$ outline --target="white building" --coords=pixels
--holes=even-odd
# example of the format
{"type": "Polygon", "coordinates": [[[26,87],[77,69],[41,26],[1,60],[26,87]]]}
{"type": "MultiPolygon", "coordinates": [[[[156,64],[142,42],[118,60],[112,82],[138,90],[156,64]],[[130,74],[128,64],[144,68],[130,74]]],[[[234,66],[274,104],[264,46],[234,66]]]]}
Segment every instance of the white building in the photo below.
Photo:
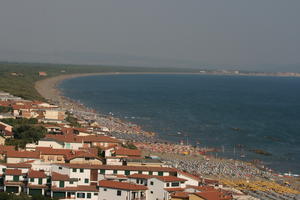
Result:
{"type": "Polygon", "coordinates": [[[106,180],[102,180],[100,181],[99,182],[99,200],[146,200],[146,190],[148,189],[146,186],[133,184],[131,183],[114,181],[106,180]]]}

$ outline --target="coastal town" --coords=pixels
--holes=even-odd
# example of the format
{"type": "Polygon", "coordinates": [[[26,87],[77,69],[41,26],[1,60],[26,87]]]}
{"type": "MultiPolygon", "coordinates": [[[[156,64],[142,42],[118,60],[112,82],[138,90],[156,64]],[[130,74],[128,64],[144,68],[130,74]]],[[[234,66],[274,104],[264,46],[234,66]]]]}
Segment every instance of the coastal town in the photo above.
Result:
{"type": "Polygon", "coordinates": [[[251,163],[234,160],[215,158],[206,153],[211,149],[191,146],[187,144],[176,144],[159,140],[155,133],[144,131],[137,125],[109,116],[101,115],[90,109],[59,94],[57,90],[49,91],[41,86],[37,89],[41,93],[52,93],[52,98],[47,101],[29,101],[5,92],[0,92],[0,173],[0,188],[2,192],[35,196],[40,195],[55,199],[128,200],[217,200],[246,199],[253,200],[257,199],[284,200],[300,199],[299,187],[297,183],[297,177],[279,174],[267,169],[259,168],[251,163]]]}

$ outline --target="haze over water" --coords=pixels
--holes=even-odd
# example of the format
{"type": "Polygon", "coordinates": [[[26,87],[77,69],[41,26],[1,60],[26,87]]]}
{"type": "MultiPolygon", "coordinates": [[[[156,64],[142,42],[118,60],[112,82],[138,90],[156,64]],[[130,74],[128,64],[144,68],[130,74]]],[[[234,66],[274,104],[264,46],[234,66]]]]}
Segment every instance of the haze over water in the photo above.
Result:
{"type": "Polygon", "coordinates": [[[224,155],[222,152],[217,154],[227,157],[248,160],[259,159],[272,168],[281,172],[287,172],[300,173],[300,132],[300,78],[284,77],[219,76],[203,75],[178,75],[147,74],[143,75],[115,75],[84,77],[66,80],[60,85],[65,95],[99,111],[106,114],[111,113],[120,118],[137,123],[147,130],[158,132],[161,138],[174,141],[187,140],[191,144],[196,145],[199,141],[201,146],[216,147],[224,150],[224,155]],[[258,155],[248,150],[260,149],[273,154],[270,156],[258,155]],[[189,138],[176,136],[177,132],[187,133],[189,138]],[[245,159],[239,156],[245,154],[245,159]],[[236,147],[241,145],[243,148],[236,147]]]}

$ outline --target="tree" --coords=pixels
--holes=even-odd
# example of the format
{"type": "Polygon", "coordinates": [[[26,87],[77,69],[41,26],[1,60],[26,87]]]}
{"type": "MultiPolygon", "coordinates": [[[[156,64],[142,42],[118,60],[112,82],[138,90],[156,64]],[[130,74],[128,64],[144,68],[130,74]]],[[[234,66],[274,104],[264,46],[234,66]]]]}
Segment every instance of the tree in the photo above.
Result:
{"type": "Polygon", "coordinates": [[[24,125],[20,125],[13,129],[15,139],[19,139],[30,142],[37,142],[42,138],[44,137],[47,132],[46,128],[42,127],[42,126],[24,125]]]}

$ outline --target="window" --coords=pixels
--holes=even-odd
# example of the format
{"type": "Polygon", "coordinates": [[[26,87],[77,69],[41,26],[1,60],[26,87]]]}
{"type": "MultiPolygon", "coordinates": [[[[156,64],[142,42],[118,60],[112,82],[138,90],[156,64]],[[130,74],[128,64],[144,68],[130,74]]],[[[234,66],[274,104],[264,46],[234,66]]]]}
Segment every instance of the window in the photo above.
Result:
{"type": "Polygon", "coordinates": [[[154,185],[153,180],[152,182],[151,180],[150,185],[154,185]]]}
{"type": "Polygon", "coordinates": [[[4,168],[3,167],[2,172],[5,172],[6,170],[6,168],[4,168]]]}
{"type": "Polygon", "coordinates": [[[153,191],[150,191],[151,194],[153,194],[153,191]]]}
{"type": "Polygon", "coordinates": [[[83,173],[84,171],[84,169],[80,169],[80,173],[83,173]]]}
{"type": "Polygon", "coordinates": [[[62,167],[59,167],[59,170],[62,170],[62,167]]]}
{"type": "Polygon", "coordinates": [[[163,176],[163,172],[158,172],[158,176],[163,176]]]}
{"type": "Polygon", "coordinates": [[[19,176],[13,176],[13,181],[18,182],[19,180],[19,176]]]}
{"type": "Polygon", "coordinates": [[[125,175],[130,175],[130,171],[129,170],[125,170],[125,175]]]}
{"type": "Polygon", "coordinates": [[[38,179],[38,184],[41,185],[42,185],[43,181],[43,179],[41,178],[38,179]]]}
{"type": "Polygon", "coordinates": [[[174,187],[175,187],[179,186],[179,182],[172,182],[171,186],[172,185],[174,187]]]}
{"type": "Polygon", "coordinates": [[[72,172],[77,172],[77,170],[78,169],[74,168],[73,167],[72,172]]]}
{"type": "Polygon", "coordinates": [[[119,189],[117,192],[117,196],[121,196],[121,191],[119,189]]]}
{"type": "Polygon", "coordinates": [[[85,193],[77,193],[77,198],[85,198],[85,193]]]}
{"type": "Polygon", "coordinates": [[[142,174],[142,171],[138,171],[138,174],[142,174]]]}
{"type": "Polygon", "coordinates": [[[113,170],[113,173],[116,174],[117,174],[118,170],[113,170]]]}
{"type": "Polygon", "coordinates": [[[149,175],[153,175],[153,172],[151,171],[149,171],[149,175]]]}
{"type": "Polygon", "coordinates": [[[30,182],[34,182],[34,178],[30,178],[30,182]]]}
{"type": "Polygon", "coordinates": [[[105,174],[105,169],[100,169],[100,174],[105,174]]]}
{"type": "Polygon", "coordinates": [[[94,193],[94,196],[98,196],[98,193],[94,193]]]}
{"type": "Polygon", "coordinates": [[[71,180],[70,182],[69,180],[69,184],[73,184],[75,182],[71,180]]]}
{"type": "Polygon", "coordinates": [[[169,187],[170,185],[170,183],[167,183],[166,186],[169,187]]]}
{"type": "Polygon", "coordinates": [[[59,187],[64,187],[65,186],[64,181],[59,181],[59,187]]]}
{"type": "Polygon", "coordinates": [[[107,189],[105,188],[102,190],[107,191],[107,189]]]}
{"type": "Polygon", "coordinates": [[[85,183],[89,183],[89,179],[85,179],[84,182],[85,183]]]}
{"type": "Polygon", "coordinates": [[[91,193],[87,193],[87,198],[90,199],[91,197],[91,193]]]}
{"type": "Polygon", "coordinates": [[[139,179],[138,180],[137,178],[136,183],[139,184],[139,179]]]}

